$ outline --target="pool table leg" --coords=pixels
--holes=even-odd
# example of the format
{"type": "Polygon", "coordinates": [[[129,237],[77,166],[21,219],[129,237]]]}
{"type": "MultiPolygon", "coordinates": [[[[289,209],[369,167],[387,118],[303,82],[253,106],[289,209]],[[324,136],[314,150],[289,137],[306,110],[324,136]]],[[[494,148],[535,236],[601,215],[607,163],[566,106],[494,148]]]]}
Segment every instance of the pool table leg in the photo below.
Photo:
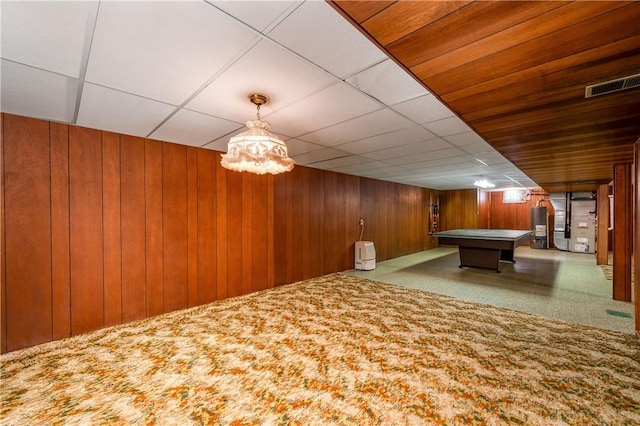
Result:
{"type": "Polygon", "coordinates": [[[501,249],[496,249],[488,248],[468,247],[460,246],[459,249],[460,263],[459,267],[461,268],[466,266],[479,268],[490,269],[494,270],[498,273],[500,273],[499,267],[499,263],[501,259],[501,249]]]}

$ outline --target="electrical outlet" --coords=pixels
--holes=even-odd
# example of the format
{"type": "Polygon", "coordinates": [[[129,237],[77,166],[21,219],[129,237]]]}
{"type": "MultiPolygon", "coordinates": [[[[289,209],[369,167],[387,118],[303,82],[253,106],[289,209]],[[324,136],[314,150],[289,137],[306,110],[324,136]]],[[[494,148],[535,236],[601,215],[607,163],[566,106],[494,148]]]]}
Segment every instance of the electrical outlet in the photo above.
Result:
{"type": "Polygon", "coordinates": [[[359,222],[360,226],[364,226],[365,222],[363,218],[361,218],[359,222]]]}

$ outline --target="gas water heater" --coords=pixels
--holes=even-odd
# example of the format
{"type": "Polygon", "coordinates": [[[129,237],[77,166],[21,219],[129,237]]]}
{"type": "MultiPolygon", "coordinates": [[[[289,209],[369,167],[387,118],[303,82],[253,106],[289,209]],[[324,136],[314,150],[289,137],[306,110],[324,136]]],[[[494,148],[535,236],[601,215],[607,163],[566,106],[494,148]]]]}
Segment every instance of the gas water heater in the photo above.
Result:
{"type": "Polygon", "coordinates": [[[544,249],[548,248],[548,218],[547,207],[539,206],[539,202],[535,207],[531,207],[530,221],[531,229],[533,233],[532,241],[530,247],[534,249],[544,249]]]}

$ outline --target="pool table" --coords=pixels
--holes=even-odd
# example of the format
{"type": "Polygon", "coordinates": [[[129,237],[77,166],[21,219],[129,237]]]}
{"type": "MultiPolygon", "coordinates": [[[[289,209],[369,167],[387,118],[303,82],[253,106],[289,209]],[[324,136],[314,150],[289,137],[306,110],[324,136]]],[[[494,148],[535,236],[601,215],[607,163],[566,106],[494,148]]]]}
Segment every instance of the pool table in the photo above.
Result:
{"type": "Polygon", "coordinates": [[[434,233],[438,238],[440,244],[447,245],[457,245],[459,249],[460,263],[459,268],[472,267],[490,269],[500,272],[499,267],[500,261],[515,263],[514,256],[514,252],[517,247],[530,241],[532,232],[528,230],[475,229],[458,229],[434,233]]]}

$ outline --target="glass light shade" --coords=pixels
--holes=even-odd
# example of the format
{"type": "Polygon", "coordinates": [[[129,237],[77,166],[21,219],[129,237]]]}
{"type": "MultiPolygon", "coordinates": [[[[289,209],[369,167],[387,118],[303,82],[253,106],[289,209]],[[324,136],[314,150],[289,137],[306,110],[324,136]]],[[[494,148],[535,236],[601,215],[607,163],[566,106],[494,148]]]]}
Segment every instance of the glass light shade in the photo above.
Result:
{"type": "Polygon", "coordinates": [[[244,171],[259,174],[277,174],[290,171],[294,168],[295,161],[288,157],[287,148],[283,141],[268,131],[270,124],[259,119],[245,122],[249,130],[232,137],[229,141],[227,153],[222,155],[221,165],[225,168],[240,172],[244,171]]]}

